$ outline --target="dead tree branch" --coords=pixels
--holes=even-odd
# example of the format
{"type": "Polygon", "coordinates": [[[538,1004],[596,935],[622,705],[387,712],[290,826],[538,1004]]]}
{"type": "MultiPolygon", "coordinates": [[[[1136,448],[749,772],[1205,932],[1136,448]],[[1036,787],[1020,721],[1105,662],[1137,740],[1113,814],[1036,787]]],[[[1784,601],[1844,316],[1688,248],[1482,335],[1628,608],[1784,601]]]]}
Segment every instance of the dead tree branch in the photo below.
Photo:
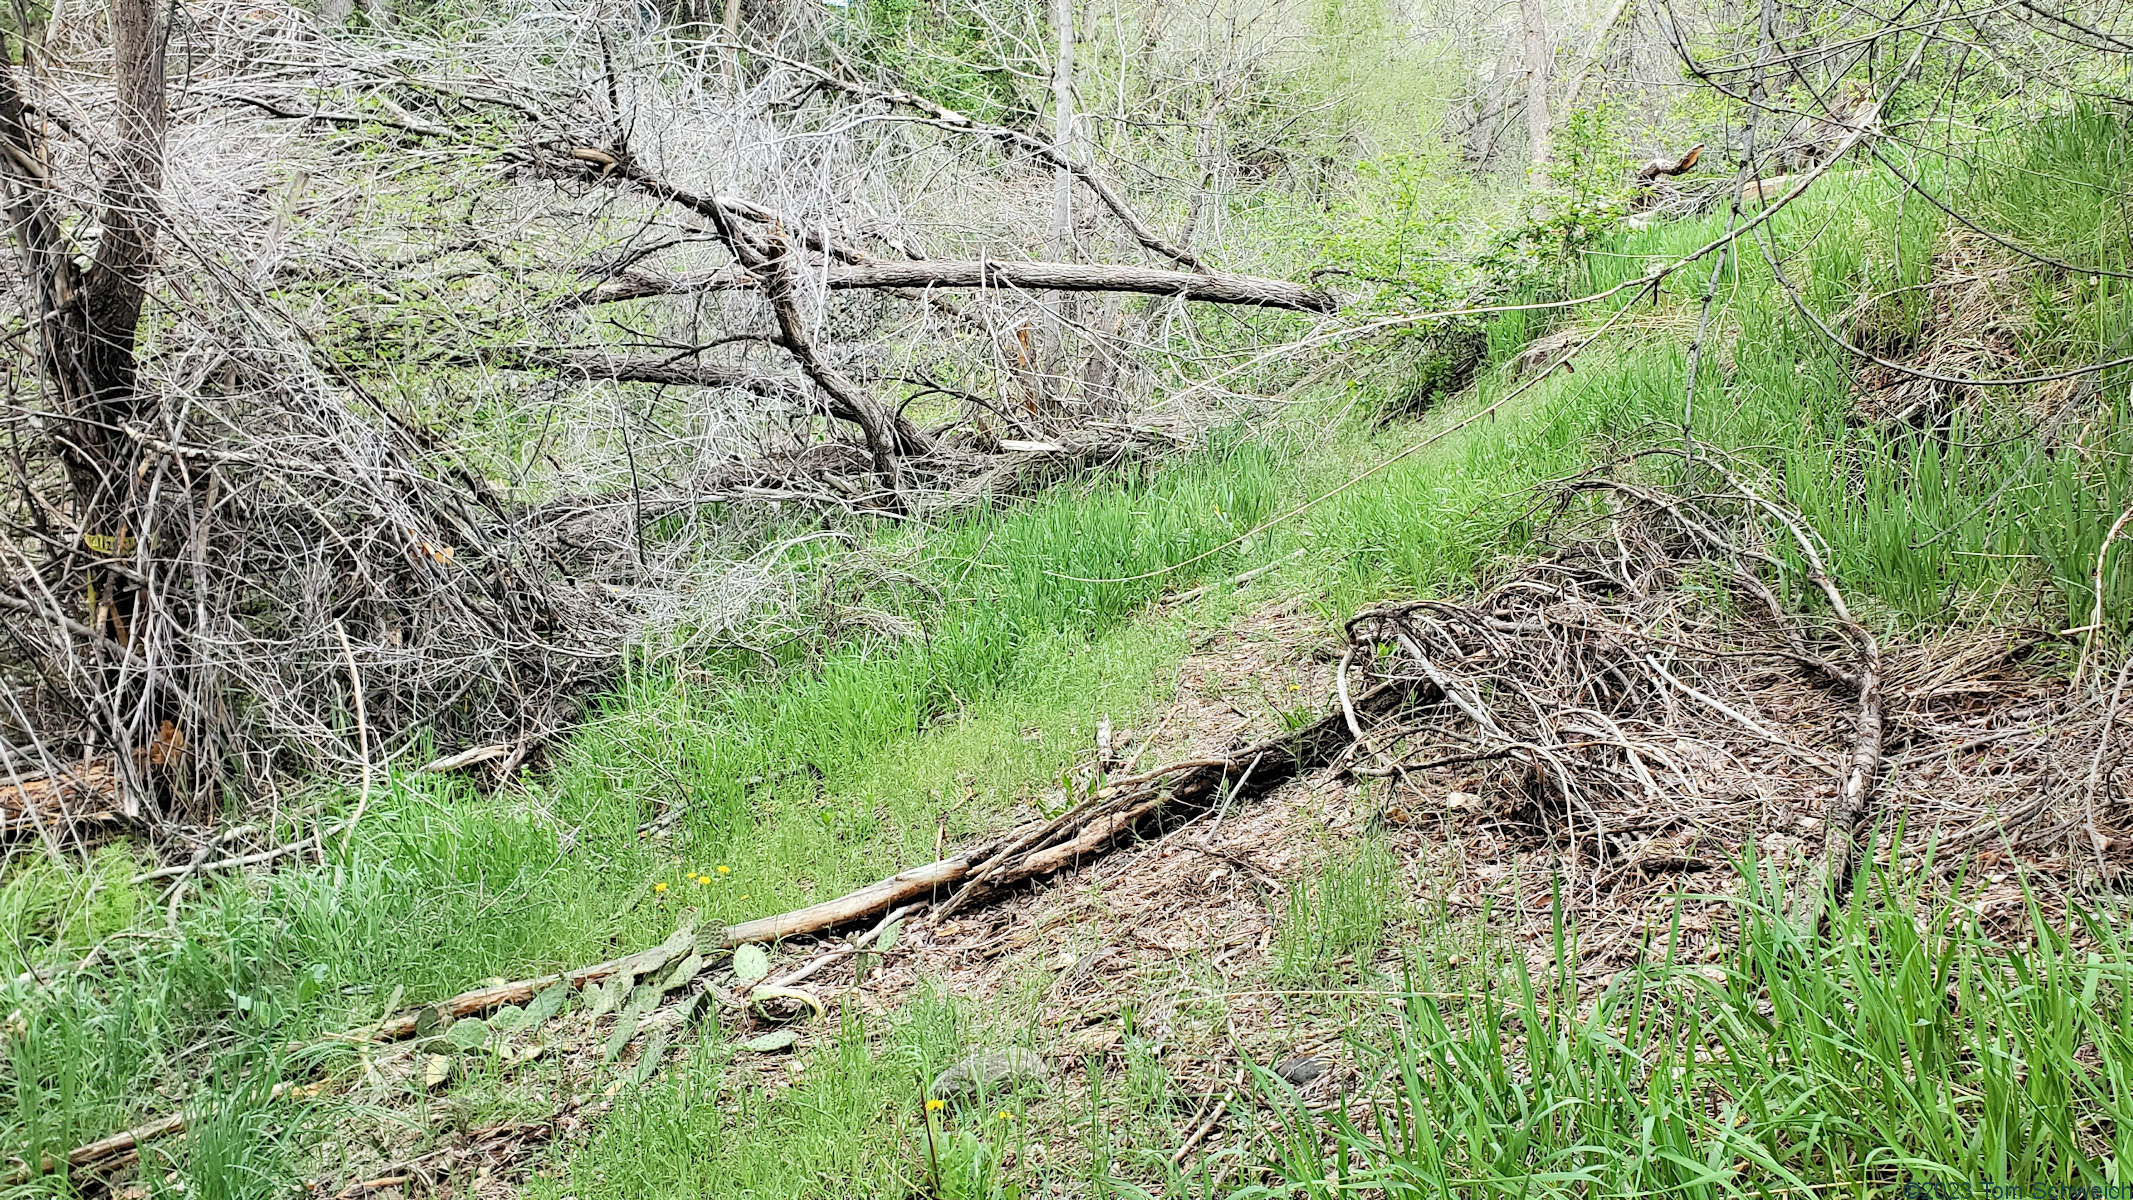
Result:
{"type": "MultiPolygon", "coordinates": [[[[1278,279],[1218,272],[1193,273],[1107,265],[1008,260],[941,260],[928,259],[809,269],[810,280],[832,291],[843,290],[1013,288],[1018,290],[1141,294],[1194,301],[1327,314],[1337,311],[1337,300],[1323,290],[1278,279]]],[[[661,279],[631,274],[606,281],[578,297],[580,303],[604,303],[670,295],[685,295],[756,285],[752,278],[727,273],[697,280],[661,279]]]]}

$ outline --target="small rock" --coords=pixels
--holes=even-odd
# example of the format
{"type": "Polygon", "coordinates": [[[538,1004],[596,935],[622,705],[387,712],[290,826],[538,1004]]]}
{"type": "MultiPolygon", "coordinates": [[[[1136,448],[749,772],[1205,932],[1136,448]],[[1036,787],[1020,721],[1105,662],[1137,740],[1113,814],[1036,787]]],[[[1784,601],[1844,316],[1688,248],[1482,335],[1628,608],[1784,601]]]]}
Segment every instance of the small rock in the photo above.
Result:
{"type": "Polygon", "coordinates": [[[1284,1060],[1273,1068],[1275,1074],[1294,1087],[1302,1088],[1323,1075],[1330,1065],[1325,1057],[1314,1055],[1300,1055],[1284,1060]]]}
{"type": "Polygon", "coordinates": [[[1010,1048],[1002,1051],[980,1052],[967,1056],[950,1067],[934,1080],[930,1093],[936,1098],[951,1099],[978,1092],[1012,1087],[1026,1081],[1043,1081],[1048,1073],[1042,1057],[1028,1049],[1010,1048]]]}

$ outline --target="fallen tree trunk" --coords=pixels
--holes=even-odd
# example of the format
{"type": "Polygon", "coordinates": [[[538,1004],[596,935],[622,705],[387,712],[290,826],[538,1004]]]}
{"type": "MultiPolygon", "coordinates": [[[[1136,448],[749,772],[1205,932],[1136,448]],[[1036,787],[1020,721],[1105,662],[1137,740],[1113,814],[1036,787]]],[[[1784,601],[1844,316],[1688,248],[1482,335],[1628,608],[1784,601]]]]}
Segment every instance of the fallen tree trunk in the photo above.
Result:
{"type": "Polygon", "coordinates": [[[1670,159],[1662,157],[1649,160],[1638,169],[1634,177],[1639,184],[1648,184],[1662,177],[1676,177],[1694,168],[1706,146],[1699,142],[1678,158],[1670,159]]]}
{"type": "MultiPolygon", "coordinates": [[[[43,1156],[36,1172],[26,1163],[0,1178],[0,1185],[17,1186],[27,1181],[35,1174],[48,1174],[59,1170],[63,1165],[71,1169],[89,1166],[137,1149],[143,1144],[184,1131],[188,1127],[191,1113],[180,1111],[80,1146],[69,1152],[62,1160],[49,1155],[43,1156]]],[[[292,1095],[313,1095],[322,1085],[303,1086],[288,1081],[273,1086],[268,1099],[279,1099],[292,1095]]]]}
{"type": "MultiPolygon", "coordinates": [[[[1189,301],[1229,304],[1328,314],[1335,312],[1338,304],[1328,292],[1285,280],[1230,273],[1200,273],[1112,265],[989,259],[878,261],[807,270],[809,275],[832,290],[869,290],[1002,287],[1038,291],[1126,293],[1179,297],[1189,301]]],[[[629,273],[610,279],[575,297],[573,303],[594,304],[753,286],[753,279],[732,272],[699,279],[665,279],[629,273]]]]}
{"type": "MultiPolygon", "coordinates": [[[[549,351],[517,348],[492,352],[481,360],[487,365],[508,370],[545,370],[589,380],[605,380],[670,386],[727,387],[745,390],[764,397],[804,402],[809,395],[801,377],[736,368],[683,357],[614,357],[592,351],[549,351]]],[[[891,409],[875,415],[863,412],[847,388],[842,394],[824,389],[825,407],[832,418],[857,424],[879,418],[899,449],[916,453],[930,448],[932,440],[901,412],[891,409]]]]}
{"type": "Polygon", "coordinates": [[[526,348],[506,348],[487,352],[479,357],[446,361],[468,365],[484,365],[504,370],[544,371],[591,380],[605,380],[674,386],[727,387],[748,391],[767,398],[799,400],[806,396],[805,380],[794,375],[732,367],[685,357],[616,356],[593,350],[553,350],[526,348]]]}
{"type": "Polygon", "coordinates": [[[760,941],[777,941],[842,925],[884,912],[962,881],[969,873],[973,858],[966,854],[908,870],[831,901],[730,927],[724,931],[724,941],[728,946],[760,941]]]}
{"type": "MultiPolygon", "coordinates": [[[[1337,711],[1302,729],[1238,748],[1220,758],[1175,763],[1116,781],[1060,818],[1027,824],[984,846],[891,876],[831,901],[737,925],[700,931],[686,924],[659,946],[601,963],[472,990],[385,1019],[341,1036],[347,1042],[394,1041],[511,1004],[524,1004],[549,987],[564,985],[581,988],[623,976],[634,979],[656,977],[687,957],[747,943],[793,939],[881,915],[955,885],[961,888],[933,911],[937,921],[966,901],[989,899],[1026,880],[1078,864],[1109,849],[1149,823],[1187,821],[1221,804],[1249,802],[1304,772],[1333,762],[1354,740],[1346,711],[1337,711]]],[[[63,1161],[73,1168],[89,1166],[185,1128],[185,1115],[175,1114],[75,1149],[63,1161]]],[[[1356,713],[1388,717],[1415,696],[1414,684],[1397,681],[1380,684],[1353,701],[1356,713]]],[[[42,1172],[58,1170],[62,1161],[46,1156],[42,1172]]],[[[26,1164],[9,1181],[20,1182],[32,1173],[26,1164]]],[[[296,1090],[288,1083],[276,1085],[276,1097],[296,1090]]]]}
{"type": "Polygon", "coordinates": [[[620,974],[641,975],[656,971],[691,951],[698,941],[694,928],[685,927],[662,944],[640,952],[572,970],[499,984],[464,992],[437,1003],[389,1017],[370,1030],[357,1030],[349,1035],[351,1040],[392,1041],[412,1036],[429,1023],[478,1015],[509,1004],[526,1002],[550,986],[563,983],[582,988],[620,974]]]}
{"type": "MultiPolygon", "coordinates": [[[[1223,758],[1173,764],[1108,785],[1085,804],[1056,820],[1023,826],[987,845],[894,875],[827,902],[699,934],[686,929],[659,947],[604,963],[470,991],[389,1019],[354,1036],[388,1041],[414,1034],[425,1010],[457,1019],[526,1000],[559,981],[582,987],[627,972],[638,975],[653,973],[685,954],[752,942],[777,941],[818,933],[882,914],[951,886],[962,885],[972,898],[988,897],[1024,880],[1055,871],[1105,850],[1153,816],[1168,819],[1198,815],[1219,801],[1246,802],[1270,791],[1302,772],[1331,762],[1352,740],[1345,714],[1336,712],[1305,728],[1234,750],[1223,758]]],[[[1356,698],[1355,709],[1365,715],[1385,715],[1407,702],[1412,690],[1406,683],[1386,683],[1356,698]]]]}
{"type": "MultiPolygon", "coordinates": [[[[389,1019],[352,1037],[391,1041],[415,1034],[425,1012],[456,1019],[525,1001],[547,987],[564,982],[580,987],[621,974],[650,975],[686,954],[753,942],[779,941],[813,934],[874,917],[950,887],[963,886],[949,901],[990,897],[1021,881],[1062,869],[1107,849],[1152,818],[1168,820],[1199,815],[1220,801],[1245,802],[1263,795],[1302,772],[1332,762],[1353,740],[1345,714],[1337,711],[1300,730],[1241,747],[1220,758],[1172,764],[1110,784],[1084,804],[1056,820],[1027,824],[984,846],[899,873],[822,904],[699,933],[685,928],[659,947],[587,967],[473,990],[389,1019]]],[[[1362,715],[1386,715],[1408,702],[1413,689],[1406,683],[1385,683],[1356,698],[1354,707],[1362,715]]]]}

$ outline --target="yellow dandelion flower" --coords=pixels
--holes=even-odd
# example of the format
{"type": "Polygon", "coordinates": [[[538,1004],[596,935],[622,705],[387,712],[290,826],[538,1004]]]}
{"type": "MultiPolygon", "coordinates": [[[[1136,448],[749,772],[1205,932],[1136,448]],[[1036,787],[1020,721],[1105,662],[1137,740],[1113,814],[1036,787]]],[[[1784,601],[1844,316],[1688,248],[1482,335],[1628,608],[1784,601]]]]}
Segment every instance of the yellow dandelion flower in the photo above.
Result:
{"type": "Polygon", "coordinates": [[[663,893],[667,891],[670,885],[664,882],[656,882],[653,888],[655,894],[663,893]]]}
{"type": "Polygon", "coordinates": [[[1013,1114],[1007,1111],[1003,1110],[997,1114],[997,1118],[1002,1121],[1010,1121],[1014,1120],[1013,1114]]]}
{"type": "Polygon", "coordinates": [[[723,875],[730,874],[731,870],[730,866],[724,865],[719,865],[716,869],[718,874],[723,875]]]}
{"type": "Polygon", "coordinates": [[[928,1111],[936,1112],[943,1110],[946,1106],[945,1100],[939,1099],[929,1099],[925,1102],[925,1106],[928,1111]]]}

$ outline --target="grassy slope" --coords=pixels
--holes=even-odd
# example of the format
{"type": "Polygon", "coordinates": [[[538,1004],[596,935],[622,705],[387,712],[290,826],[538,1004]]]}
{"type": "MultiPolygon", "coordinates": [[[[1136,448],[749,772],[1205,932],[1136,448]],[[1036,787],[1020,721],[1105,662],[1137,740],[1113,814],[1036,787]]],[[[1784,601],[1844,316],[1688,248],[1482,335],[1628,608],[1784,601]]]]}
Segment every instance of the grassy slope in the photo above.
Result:
{"type": "MultiPolygon", "coordinates": [[[[801,654],[772,676],[740,661],[645,673],[622,686],[546,776],[491,799],[436,781],[397,778],[355,839],[320,865],[214,884],[165,931],[159,898],[128,882],[136,863],[114,848],[84,871],[20,862],[0,895],[0,919],[26,957],[48,968],[118,933],[99,962],[43,994],[16,982],[0,1123],[10,1156],[62,1148],[171,1106],[156,1083],[274,1065],[277,1044],[375,1014],[397,988],[411,1002],[491,977],[587,960],[663,935],[684,893],[713,916],[731,920],[808,902],[930,855],[940,829],[951,838],[994,824],[1064,771],[1100,713],[1126,722],[1160,696],[1190,621],[1226,619],[1222,600],[1181,615],[1145,611],[1159,588],[1315,548],[1262,589],[1320,588],[1329,617],[1390,592],[1451,589],[1521,547],[1522,489],[1679,419],[1682,333],[1702,272],[1686,272],[1642,321],[1486,424],[1383,472],[1286,525],[1165,579],[1091,586],[1061,576],[1126,577],[1189,559],[1404,446],[1418,429],[1339,422],[1297,448],[1224,450],[1145,482],[1102,482],[884,545],[937,594],[884,585],[869,599],[924,626],[922,641],[861,636],[801,654]],[[672,844],[637,839],[636,826],[678,800],[689,811],[672,844]],[[687,879],[730,865],[709,887],[687,879]]],[[[2050,591],[2053,616],[2086,609],[2082,563],[2124,500],[2123,456],[2042,454],[2015,438],[1953,460],[1928,439],[1893,439],[1845,421],[1849,368],[1789,313],[1752,252],[1726,279],[1726,318],[1740,331],[1730,364],[1699,397],[1699,436],[1761,460],[1832,541],[1843,580],[1893,620],[1933,620],[2050,591]]],[[[955,1040],[951,1019],[922,1011],[889,1035],[848,1038],[840,1061],[777,1108],[725,1112],[690,1098],[711,1082],[717,1050],[648,1089],[572,1167],[567,1191],[592,1194],[889,1192],[914,1161],[883,1123],[907,1104],[913,1057],[932,1060],[955,1040]]],[[[1918,281],[1947,223],[1877,180],[1802,206],[1780,222],[1780,240],[1825,313],[1867,288],[1918,281]]],[[[2123,233],[2110,206],[2051,203],[2069,175],[2093,189],[2120,185],[2127,139],[2094,123],[2035,141],[2015,169],[1978,175],[1999,227],[2078,261],[2124,262],[2123,233]]],[[[2125,328],[2117,282],[2038,283],[2035,361],[2083,361],[2125,328]]],[[[215,1161],[241,1160],[264,1181],[287,1169],[276,1133],[236,1112],[176,1154],[205,1189],[215,1161]]],[[[1712,236],[1716,220],[1631,233],[1588,261],[1586,284],[1604,286],[1712,236]]],[[[1509,383],[1492,374],[1467,404],[1484,404],[1509,383]]],[[[2098,451],[2120,448],[2109,424],[2089,437],[2098,451]]],[[[1807,1173],[1848,1171],[1849,1151],[1807,1173]]],[[[1829,976],[1839,1002],[1860,984],[1829,976]]],[[[1527,1102],[1506,1084],[1491,1102],[1527,1102]]],[[[1955,1146],[1942,1159],[1981,1163],[1955,1146]]]]}
{"type": "MultiPolygon", "coordinates": [[[[2087,1179],[2101,1121],[2128,1113],[2119,1070],[2132,1062],[2133,958],[2122,945],[2080,967],[2049,928],[2014,957],[1948,915],[1914,924],[1911,899],[1872,887],[1826,943],[1803,944],[1778,923],[1753,921],[1736,959],[1716,971],[1660,971],[1625,983],[1582,1021],[1551,1004],[1552,980],[1516,980],[1520,1022],[1507,1028],[1495,1010],[1410,1003],[1408,1021],[1356,1032],[1390,1059],[1410,1120],[1312,1128],[1299,1119],[1265,1129],[1277,1195],[1328,1195],[1351,1188],[1520,1194],[1712,1193],[1913,1177],[2087,1179]],[[1700,1027],[1728,1050],[1719,1064],[1668,1054],[1667,1045],[1700,1027]],[[2101,1065],[2079,1069],[2070,1048],[2090,1044],[2101,1065]],[[1704,1108],[1713,1093],[1734,1097],[1720,1114],[1704,1108]]],[[[2120,505],[2123,435],[2110,420],[2088,430],[2088,454],[2044,456],[2019,432],[1957,425],[1938,440],[1862,426],[1851,417],[1851,366],[1796,316],[1753,250],[1725,276],[1722,317],[1739,335],[1698,394],[1697,434],[1775,476],[1833,546],[1835,569],[1876,620],[1899,626],[1987,616],[2055,619],[2089,604],[2085,567],[2120,505]]],[[[1268,554],[1306,538],[1319,560],[1272,587],[1320,578],[1329,617],[1391,592],[1452,589],[1521,547],[1527,487],[1629,446],[1669,437],[1682,409],[1683,341],[1703,272],[1679,275],[1648,317],[1493,422],[1354,487],[1268,540],[1268,554]]],[[[727,1113],[689,1102],[724,1059],[715,1043],[700,1048],[699,1065],[626,1105],[555,1190],[581,1196],[883,1194],[924,1187],[934,1167],[913,1157],[914,1076],[940,1064],[938,1017],[930,1015],[865,1038],[849,1030],[832,1070],[811,1072],[774,1112],[727,1113]]],[[[1875,178],[1829,194],[1780,222],[1777,249],[1821,312],[1836,312],[1864,291],[1902,288],[1927,278],[1948,224],[1875,178]]],[[[2095,120],[2039,138],[1965,206],[2030,244],[2117,270],[2125,254],[2109,205],[2052,204],[2045,192],[2074,181],[2100,195],[2126,177],[2124,132],[2095,120]]],[[[2020,366],[2102,359],[2128,326],[2119,293],[2092,282],[2035,280],[2020,366]]],[[[1064,1100],[1045,1135],[1081,1143],[1071,1169],[1026,1165],[939,1185],[952,1194],[1004,1194],[1009,1187],[1133,1190],[1120,1177],[1076,1178],[1090,1164],[1120,1165],[1101,1130],[1131,1126],[1130,1104],[1093,1093],[1064,1100]]],[[[1625,236],[1588,262],[1584,287],[1604,288],[1709,240],[1723,223],[1721,216],[1625,236]]],[[[1290,497],[1313,496],[1419,435],[1401,427],[1373,436],[1352,429],[1291,465],[1290,497]]],[[[1143,1184],[1193,1191],[1156,1157],[1124,1170],[1143,1184]]],[[[1003,1150],[1011,1140],[977,1114],[972,1133],[1003,1150]]],[[[1484,405],[1510,384],[1495,376],[1467,404],[1484,405]]],[[[2124,586],[2112,573],[2113,613],[2123,622],[2124,586]]],[[[1282,1085],[1268,1085],[1268,1110],[1282,1112],[1282,1085]]]]}

